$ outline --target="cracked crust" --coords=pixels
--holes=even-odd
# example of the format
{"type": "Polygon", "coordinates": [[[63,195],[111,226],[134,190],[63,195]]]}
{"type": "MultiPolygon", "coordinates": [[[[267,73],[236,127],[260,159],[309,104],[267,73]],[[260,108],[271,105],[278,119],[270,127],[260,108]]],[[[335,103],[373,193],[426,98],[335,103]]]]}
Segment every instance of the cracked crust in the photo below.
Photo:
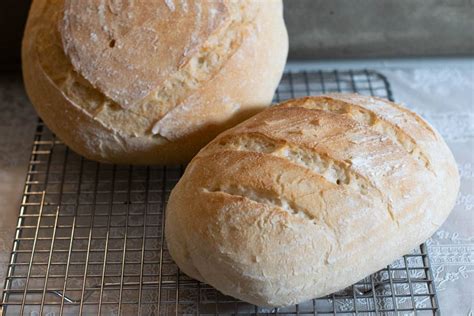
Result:
{"type": "Polygon", "coordinates": [[[282,0],[260,1],[235,1],[231,0],[201,1],[188,0],[176,1],[153,0],[147,1],[109,1],[35,0],[32,4],[24,36],[22,54],[25,86],[32,102],[45,123],[72,149],[88,158],[106,162],[144,164],[163,164],[189,161],[198,150],[219,133],[256,113],[269,104],[282,73],[288,49],[288,41],[282,14],[282,0]]]}
{"type": "Polygon", "coordinates": [[[171,255],[185,273],[215,287],[224,293],[258,305],[275,306],[289,305],[340,290],[387,265],[425,240],[441,225],[453,207],[459,185],[459,177],[453,156],[439,134],[419,116],[389,101],[356,95],[333,94],[324,96],[296,99],[266,110],[220,135],[199,152],[188,166],[183,176],[171,194],[167,208],[166,237],[171,255]]]}

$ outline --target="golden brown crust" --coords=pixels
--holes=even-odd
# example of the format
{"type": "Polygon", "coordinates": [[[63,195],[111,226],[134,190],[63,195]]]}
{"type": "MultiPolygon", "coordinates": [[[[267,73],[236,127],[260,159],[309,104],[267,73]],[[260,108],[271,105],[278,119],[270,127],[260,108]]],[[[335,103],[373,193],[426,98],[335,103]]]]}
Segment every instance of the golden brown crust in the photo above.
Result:
{"type": "MultiPolygon", "coordinates": [[[[199,21],[203,27],[196,27],[195,42],[189,40],[189,35],[162,30],[156,25],[151,27],[164,41],[154,45],[163,53],[160,58],[151,58],[150,46],[137,51],[119,21],[129,18],[123,14],[113,18],[114,12],[107,8],[103,25],[100,16],[102,1],[57,1],[35,0],[32,5],[25,33],[22,52],[25,84],[32,102],[47,125],[74,150],[89,158],[106,162],[148,164],[161,164],[185,162],[218,133],[252,115],[270,103],[284,66],[288,47],[286,31],[282,16],[282,4],[280,0],[262,2],[248,1],[174,1],[174,11],[170,10],[171,1],[159,0],[146,2],[147,7],[156,5],[159,12],[166,15],[179,15],[183,24],[199,21]],[[174,41],[178,36],[181,40],[174,49],[180,48],[184,52],[168,54],[165,48],[168,39],[174,41]],[[91,30],[98,27],[96,45],[89,41],[91,30]],[[43,93],[45,89],[58,96],[54,103],[43,93]],[[92,6],[89,14],[74,14],[83,10],[83,6],[92,6]],[[114,47],[109,47],[108,37],[115,37],[114,47]],[[107,80],[106,72],[116,74],[107,80]],[[182,6],[188,2],[187,14],[182,6]],[[198,20],[197,5],[202,14],[198,20]],[[104,56],[98,53],[104,45],[104,56]],[[157,65],[161,67],[159,72],[153,72],[157,65]],[[137,74],[142,80],[132,80],[137,74]]],[[[141,30],[141,22],[155,21],[139,8],[132,11],[136,29],[141,30]]],[[[145,35],[140,40],[147,41],[145,35]]]]}
{"type": "Polygon", "coordinates": [[[199,1],[191,0],[174,4],[174,1],[150,0],[140,2],[107,2],[98,0],[88,1],[65,0],[63,21],[60,28],[64,48],[74,67],[93,85],[108,97],[124,107],[130,106],[147,96],[158,86],[162,84],[169,76],[178,71],[180,66],[188,62],[195,52],[207,39],[212,33],[221,28],[223,23],[229,20],[229,12],[223,0],[209,1],[199,1]],[[162,33],[165,29],[173,30],[167,34],[162,33]]]}
{"type": "Polygon", "coordinates": [[[171,255],[184,272],[212,285],[224,293],[260,305],[288,305],[339,290],[378,270],[412,249],[429,237],[444,221],[453,206],[459,185],[459,178],[452,154],[438,133],[418,116],[391,102],[379,99],[354,95],[334,94],[293,100],[266,110],[220,135],[199,152],[188,166],[184,175],[171,194],[167,210],[166,234],[171,255]],[[186,256],[179,252],[187,249],[186,256]]]}

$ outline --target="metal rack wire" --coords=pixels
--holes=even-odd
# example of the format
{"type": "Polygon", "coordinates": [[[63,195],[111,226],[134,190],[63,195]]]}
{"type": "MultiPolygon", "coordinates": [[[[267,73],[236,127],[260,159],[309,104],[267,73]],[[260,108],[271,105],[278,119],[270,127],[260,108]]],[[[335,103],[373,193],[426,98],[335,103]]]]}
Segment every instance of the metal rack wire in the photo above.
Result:
{"type": "MultiPolygon", "coordinates": [[[[164,238],[164,206],[171,190],[178,180],[183,170],[183,166],[163,167],[118,166],[102,164],[87,160],[72,152],[40,122],[35,135],[7,275],[0,306],[0,315],[177,315],[268,314],[293,315],[437,315],[439,311],[427,250],[424,245],[385,268],[341,292],[287,308],[271,309],[251,305],[221,294],[209,286],[190,279],[180,271],[169,256],[164,238]]],[[[388,81],[380,74],[370,71],[289,72],[284,75],[274,100],[279,101],[289,98],[335,91],[359,93],[393,99],[388,81]]]]}

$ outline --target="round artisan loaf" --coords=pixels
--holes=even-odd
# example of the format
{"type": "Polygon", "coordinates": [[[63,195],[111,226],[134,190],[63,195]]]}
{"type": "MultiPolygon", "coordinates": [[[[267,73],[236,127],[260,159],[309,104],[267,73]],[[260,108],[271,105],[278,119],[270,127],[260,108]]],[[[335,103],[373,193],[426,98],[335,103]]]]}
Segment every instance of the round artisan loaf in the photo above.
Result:
{"type": "Polygon", "coordinates": [[[191,162],[170,196],[166,216],[166,237],[170,253],[180,268],[188,275],[213,286],[224,293],[258,305],[271,306],[289,305],[340,290],[389,264],[395,259],[409,252],[435,232],[452,210],[459,187],[459,176],[453,156],[440,135],[419,116],[401,106],[383,99],[354,95],[336,94],[292,100],[268,109],[220,135],[199,152],[191,162]]]}
{"type": "Polygon", "coordinates": [[[44,122],[73,150],[91,159],[117,163],[152,164],[176,163],[190,160],[197,151],[220,132],[249,117],[269,105],[284,68],[288,49],[288,40],[282,14],[282,0],[253,1],[215,0],[211,1],[187,0],[108,1],[100,0],[79,1],[75,0],[35,0],[32,4],[24,36],[22,53],[24,80],[30,98],[44,122]]]}

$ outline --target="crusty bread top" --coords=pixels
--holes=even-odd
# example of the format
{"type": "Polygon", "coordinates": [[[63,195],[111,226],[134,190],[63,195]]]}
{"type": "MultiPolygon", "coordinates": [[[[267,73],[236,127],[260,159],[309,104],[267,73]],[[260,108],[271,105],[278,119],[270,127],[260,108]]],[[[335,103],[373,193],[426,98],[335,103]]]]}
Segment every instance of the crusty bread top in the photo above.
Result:
{"type": "Polygon", "coordinates": [[[111,1],[96,0],[90,1],[65,0],[63,22],[60,29],[64,48],[74,67],[92,84],[108,97],[123,106],[127,107],[149,95],[159,85],[190,60],[197,50],[201,48],[211,34],[228,25],[231,21],[229,9],[223,0],[207,1],[188,0],[184,1],[167,0],[111,1]]]}
{"type": "MultiPolygon", "coordinates": [[[[312,171],[321,176],[325,182],[348,188],[356,194],[378,196],[386,205],[386,210],[394,222],[398,225],[400,220],[407,219],[406,215],[423,202],[426,197],[423,193],[427,188],[419,183],[437,184],[436,179],[450,178],[455,179],[457,174],[451,153],[442,139],[433,128],[416,114],[392,102],[378,98],[347,94],[332,94],[328,95],[291,100],[277,107],[263,112],[221,135],[200,152],[199,156],[207,155],[228,150],[235,151],[261,153],[287,160],[298,166],[312,171]]],[[[316,208],[308,213],[320,211],[316,208]]]]}
{"type": "Polygon", "coordinates": [[[134,137],[155,134],[155,139],[166,141],[161,130],[163,125],[153,126],[167,115],[172,116],[174,107],[182,106],[183,101],[201,88],[202,84],[213,78],[245,41],[255,40],[254,33],[258,32],[255,20],[264,5],[273,9],[278,8],[279,1],[263,2],[249,1],[186,1],[174,2],[161,0],[145,1],[142,6],[137,3],[129,8],[130,22],[125,30],[123,25],[129,18],[128,14],[116,16],[114,6],[102,0],[84,1],[63,0],[52,3],[39,2],[30,22],[30,38],[35,40],[34,46],[42,69],[71,102],[82,108],[85,113],[112,130],[134,137]],[[134,32],[139,32],[141,36],[129,36],[134,32]],[[155,13],[152,19],[147,12],[155,13]],[[193,21],[192,27],[187,24],[193,21]],[[129,109],[125,113],[122,108],[129,109]]]}

